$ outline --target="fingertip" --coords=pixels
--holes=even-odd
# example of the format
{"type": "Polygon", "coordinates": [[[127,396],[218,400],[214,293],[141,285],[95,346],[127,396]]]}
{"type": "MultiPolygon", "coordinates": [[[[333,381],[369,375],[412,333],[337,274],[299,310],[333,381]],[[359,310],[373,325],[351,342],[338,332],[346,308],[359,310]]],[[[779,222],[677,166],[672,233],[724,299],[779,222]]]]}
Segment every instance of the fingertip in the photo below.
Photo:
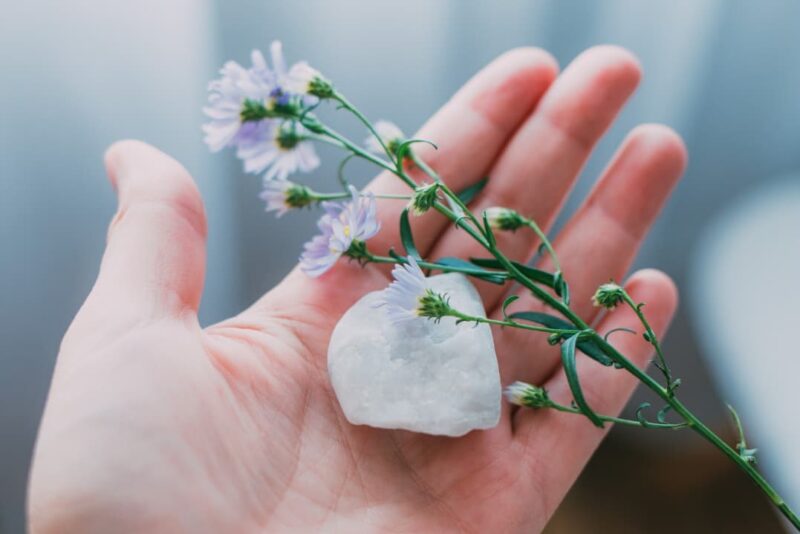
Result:
{"type": "Polygon", "coordinates": [[[677,308],[679,301],[679,292],[675,283],[669,275],[657,269],[647,268],[635,272],[628,280],[625,285],[627,291],[636,302],[644,302],[653,313],[657,312],[666,318],[662,327],[665,328],[677,308]]]}
{"type": "Polygon", "coordinates": [[[673,129],[665,125],[657,123],[649,123],[640,125],[633,129],[629,135],[631,143],[648,154],[654,159],[670,166],[669,175],[678,177],[684,173],[688,160],[688,152],[682,137],[673,129]]]}
{"type": "Polygon", "coordinates": [[[496,58],[493,63],[525,72],[529,72],[537,74],[543,74],[554,79],[560,69],[557,61],[554,56],[544,49],[536,47],[516,47],[505,52],[496,58]]]}
{"type": "Polygon", "coordinates": [[[607,76],[611,76],[624,82],[628,85],[634,87],[638,84],[642,76],[642,69],[641,64],[637,56],[627,49],[616,45],[605,44],[591,47],[580,54],[575,60],[574,64],[588,64],[600,69],[601,73],[607,76]]]}
{"type": "Polygon", "coordinates": [[[118,194],[122,212],[125,205],[141,201],[153,201],[167,205],[181,214],[203,237],[207,232],[205,212],[201,195],[193,179],[185,167],[173,158],[151,145],[141,141],[129,139],[115,142],[105,151],[104,160],[109,179],[118,194]]]}

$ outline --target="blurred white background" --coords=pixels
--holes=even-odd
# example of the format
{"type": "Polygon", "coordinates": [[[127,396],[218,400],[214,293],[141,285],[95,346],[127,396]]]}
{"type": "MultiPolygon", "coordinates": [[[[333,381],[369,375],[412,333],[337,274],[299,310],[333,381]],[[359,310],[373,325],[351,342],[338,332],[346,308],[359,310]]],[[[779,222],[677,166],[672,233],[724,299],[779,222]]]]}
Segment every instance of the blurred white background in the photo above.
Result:
{"type": "MultiPolygon", "coordinates": [[[[184,163],[197,179],[206,201],[210,222],[209,266],[201,319],[207,324],[239,310],[277,282],[292,265],[315,224],[313,215],[287,216],[278,221],[262,212],[257,177],[243,175],[231,154],[208,156],[200,132],[206,84],[227,57],[245,62],[252,47],[266,49],[272,38],[282,38],[289,60],[310,59],[373,118],[388,117],[411,132],[477,69],[508,48],[530,44],[550,50],[563,66],[586,47],[607,42],[626,46],[641,58],[645,74],[641,88],[596,151],[566,209],[569,213],[586,191],[627,131],[640,122],[664,122],[680,132],[689,144],[690,170],[644,247],[638,264],[661,268],[673,276],[684,291],[702,291],[691,273],[699,235],[729,205],[768,185],[772,177],[800,170],[800,38],[800,4],[794,0],[762,2],[707,0],[509,1],[449,0],[291,0],[187,0],[126,2],[121,0],[0,0],[0,375],[0,532],[23,530],[24,491],[31,450],[61,336],[93,283],[115,201],[104,175],[101,157],[106,146],[118,138],[135,137],[155,144],[184,163]]],[[[719,321],[693,322],[683,307],[666,346],[683,384],[682,393],[713,425],[725,425],[723,405],[715,398],[704,361],[719,361],[719,344],[697,342],[701,329],[718,329],[719,321]]],[[[762,239],[779,241],[800,234],[800,227],[782,227],[762,239]]],[[[310,182],[330,180],[337,161],[329,157],[310,182]]],[[[644,432],[630,435],[647,447],[660,447],[654,436],[644,432]]],[[[797,351],[781,371],[787,377],[798,368],[797,351]]],[[[722,386],[732,399],[747,380],[722,386]]],[[[788,380],[783,393],[782,402],[794,403],[788,380]]],[[[758,445],[764,456],[772,451],[769,441],[758,445]]],[[[346,132],[361,139],[361,129],[354,125],[346,132]]],[[[719,261],[713,267],[723,273],[729,265],[719,261]]],[[[758,414],[758,407],[743,406],[748,415],[758,414]]],[[[786,253],[786,247],[774,246],[770,253],[786,253]]],[[[766,268],[752,277],[771,276],[766,268]]],[[[733,284],[748,280],[723,278],[733,284]]]]}

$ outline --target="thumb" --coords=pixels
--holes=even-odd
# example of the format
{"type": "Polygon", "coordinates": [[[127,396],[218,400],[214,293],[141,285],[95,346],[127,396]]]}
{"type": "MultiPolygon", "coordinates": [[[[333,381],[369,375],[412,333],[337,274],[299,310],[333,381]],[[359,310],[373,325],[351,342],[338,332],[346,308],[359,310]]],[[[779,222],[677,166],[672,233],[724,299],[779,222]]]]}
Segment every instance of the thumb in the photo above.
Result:
{"type": "Polygon", "coordinates": [[[105,159],[108,175],[118,194],[118,210],[110,225],[107,244],[97,281],[81,313],[99,312],[98,317],[129,318],[134,321],[196,313],[202,293],[205,265],[206,220],[201,197],[190,175],[179,163],[153,147],[139,141],[122,141],[114,144],[106,152],[105,159]]]}

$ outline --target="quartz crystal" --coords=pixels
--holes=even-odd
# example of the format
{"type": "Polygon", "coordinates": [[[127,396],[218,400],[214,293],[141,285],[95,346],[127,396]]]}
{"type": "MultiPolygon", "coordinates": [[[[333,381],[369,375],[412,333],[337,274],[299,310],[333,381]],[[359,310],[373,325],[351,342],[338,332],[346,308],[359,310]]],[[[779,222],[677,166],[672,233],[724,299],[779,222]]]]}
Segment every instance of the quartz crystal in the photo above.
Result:
{"type": "MultiPolygon", "coordinates": [[[[380,292],[373,292],[364,296],[347,311],[338,323],[332,335],[328,351],[328,370],[335,393],[346,417],[351,423],[383,428],[403,429],[435,435],[461,436],[474,429],[485,429],[497,425],[500,416],[501,386],[491,330],[487,324],[456,323],[454,318],[446,317],[437,322],[427,318],[415,318],[392,325],[379,303],[380,292]]],[[[472,316],[486,316],[479,295],[467,278],[456,272],[427,278],[431,290],[447,295],[453,308],[472,316]]]]}

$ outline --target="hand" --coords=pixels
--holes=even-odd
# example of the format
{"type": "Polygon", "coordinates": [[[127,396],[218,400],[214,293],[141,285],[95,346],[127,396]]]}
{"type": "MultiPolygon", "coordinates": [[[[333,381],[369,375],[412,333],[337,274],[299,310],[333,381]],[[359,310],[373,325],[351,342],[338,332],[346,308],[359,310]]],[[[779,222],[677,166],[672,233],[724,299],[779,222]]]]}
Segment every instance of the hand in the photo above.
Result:
{"type": "MultiPolygon", "coordinates": [[[[203,329],[196,318],[204,279],[206,223],[201,200],[190,177],[178,163],[145,144],[129,141],[116,144],[106,153],[107,167],[120,199],[96,284],[63,340],[37,445],[30,483],[29,518],[33,532],[187,531],[196,532],[307,531],[536,531],[543,527],[605,433],[583,417],[544,410],[512,409],[505,402],[499,426],[455,439],[349,425],[336,402],[326,372],[326,350],[331,330],[344,311],[366,292],[386,287],[388,270],[343,261],[320,279],[311,279],[295,269],[282,283],[236,317],[203,329]]],[[[474,203],[476,212],[493,205],[513,207],[546,227],[552,223],[589,153],[637,84],[641,73],[634,57],[619,48],[604,46],[585,51],[558,77],[554,60],[542,50],[518,49],[503,55],[474,77],[418,134],[441,148],[421,153],[456,191],[488,174],[491,180],[474,203]]],[[[577,311],[590,322],[597,314],[589,299],[598,284],[623,277],[640,243],[685,165],[685,152],[679,137],[664,126],[644,125],[631,132],[593,190],[555,242],[577,311]]],[[[570,395],[555,351],[542,335],[499,328],[494,331],[503,385],[519,379],[547,387],[554,399],[568,403],[570,395]]],[[[628,374],[602,367],[584,358],[579,369],[588,401],[598,413],[618,414],[636,385],[628,374]]],[[[636,300],[647,302],[648,318],[662,335],[676,306],[676,290],[667,275],[647,269],[631,276],[625,286],[636,300]]],[[[436,213],[413,219],[419,250],[428,257],[476,255],[476,245],[436,213]]],[[[369,244],[379,253],[399,243],[396,223],[402,203],[389,200],[378,204],[384,229],[369,244]]],[[[538,246],[527,232],[501,234],[501,248],[516,259],[528,260],[538,246]]],[[[650,346],[638,336],[619,335],[613,339],[622,352],[644,366],[651,356],[650,346]]],[[[603,317],[598,331],[639,324],[630,310],[621,308],[603,317]]],[[[508,287],[478,285],[487,309],[495,315],[508,287]]],[[[369,189],[386,193],[407,191],[389,174],[378,176],[369,189]]],[[[514,309],[537,309],[537,303],[523,292],[514,309]]]]}

